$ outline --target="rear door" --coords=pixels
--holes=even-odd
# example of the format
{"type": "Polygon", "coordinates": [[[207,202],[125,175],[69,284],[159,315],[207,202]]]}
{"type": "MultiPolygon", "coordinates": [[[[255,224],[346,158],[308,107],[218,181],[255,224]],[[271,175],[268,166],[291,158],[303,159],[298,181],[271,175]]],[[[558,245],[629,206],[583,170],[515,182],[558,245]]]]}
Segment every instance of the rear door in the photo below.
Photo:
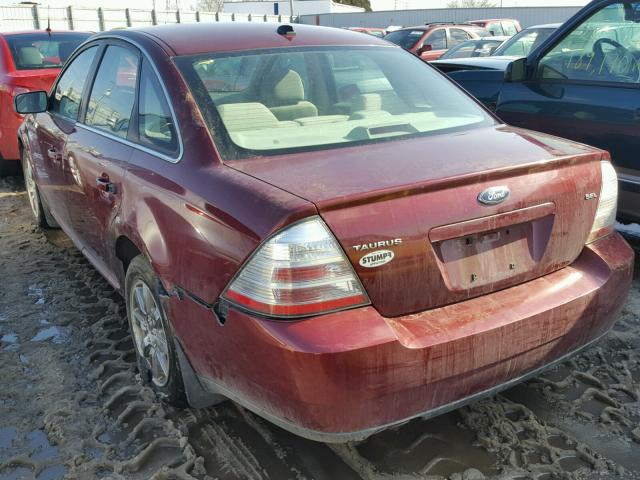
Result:
{"type": "Polygon", "coordinates": [[[507,123],[553,134],[609,150],[620,177],[620,213],[633,218],[640,219],[640,70],[639,66],[640,46],[640,2],[625,3],[617,2],[597,10],[570,30],[541,54],[532,77],[524,82],[505,83],[497,107],[497,113],[507,123]]]}
{"type": "Polygon", "coordinates": [[[99,47],[93,44],[82,51],[72,59],[53,88],[48,111],[37,115],[35,124],[38,151],[32,151],[32,158],[41,191],[58,222],[68,231],[72,229],[67,206],[67,197],[73,194],[72,174],[66,149],[68,137],[74,132],[89,74],[96,60],[99,47]]]}
{"type": "Polygon", "coordinates": [[[85,247],[85,254],[91,258],[104,275],[110,276],[109,267],[112,241],[109,237],[110,228],[118,212],[124,195],[123,182],[127,163],[132,153],[131,138],[131,122],[136,98],[137,80],[139,72],[140,56],[137,50],[120,41],[106,45],[85,105],[75,132],[69,136],[67,147],[69,162],[72,166],[75,180],[74,197],[68,199],[69,212],[73,226],[85,247]]]}

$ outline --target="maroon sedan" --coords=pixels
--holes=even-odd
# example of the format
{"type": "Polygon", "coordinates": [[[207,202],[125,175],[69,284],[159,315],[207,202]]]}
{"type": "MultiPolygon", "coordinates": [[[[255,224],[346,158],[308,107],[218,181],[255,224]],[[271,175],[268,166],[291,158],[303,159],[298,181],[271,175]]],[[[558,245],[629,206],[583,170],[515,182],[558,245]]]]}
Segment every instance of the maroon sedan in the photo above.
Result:
{"type": "Polygon", "coordinates": [[[16,108],[27,115],[19,133],[29,197],[37,222],[44,227],[59,224],[100,272],[125,298],[140,371],[159,393],[173,403],[205,406],[226,397],[294,432],[312,439],[339,441],[361,438],[414,417],[435,415],[517,383],[598,340],[612,325],[630,287],[633,252],[613,228],[617,195],[615,175],[606,152],[539,133],[505,126],[445,77],[406,51],[376,38],[349,31],[296,25],[201,24],[153,27],[103,33],[83,45],[70,60],[50,93],[30,92],[16,98],[16,108]]]}
{"type": "Polygon", "coordinates": [[[36,31],[0,33],[0,117],[2,121],[0,125],[0,176],[16,174],[20,168],[20,155],[16,133],[22,121],[22,116],[17,114],[13,108],[13,100],[16,94],[37,90],[49,89],[59,73],[63,64],[75,49],[79,45],[89,37],[92,33],[52,31],[36,31]]]}

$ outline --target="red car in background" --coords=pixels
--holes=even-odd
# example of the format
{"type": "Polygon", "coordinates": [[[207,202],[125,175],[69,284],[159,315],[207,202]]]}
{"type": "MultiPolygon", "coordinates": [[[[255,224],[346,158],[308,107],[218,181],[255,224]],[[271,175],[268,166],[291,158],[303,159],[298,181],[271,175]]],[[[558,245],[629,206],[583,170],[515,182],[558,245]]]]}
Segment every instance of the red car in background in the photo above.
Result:
{"type": "Polygon", "coordinates": [[[349,30],[367,34],[382,38],[387,34],[386,30],[382,28],[368,27],[348,27],[349,30]]]}
{"type": "Polygon", "coordinates": [[[19,131],[27,192],[36,221],[43,227],[59,225],[100,272],[124,296],[141,375],[164,399],[179,405],[205,406],[227,397],[287,429],[310,438],[335,442],[359,439],[417,416],[433,416],[511,386],[593,343],[611,328],[630,288],[634,252],[614,230],[617,178],[605,151],[531,131],[507,127],[449,79],[413,55],[385,41],[346,30],[302,25],[220,23],[158,26],[100,33],[76,50],[50,93],[32,92],[16,96],[16,108],[27,115],[19,131]]]}
{"type": "Polygon", "coordinates": [[[477,39],[492,36],[487,30],[478,26],[467,24],[441,23],[432,23],[421,26],[408,27],[396,30],[387,34],[384,39],[398,45],[416,55],[426,61],[436,60],[449,49],[471,39],[477,39]]]}
{"type": "Polygon", "coordinates": [[[17,114],[13,107],[13,101],[16,94],[34,90],[48,90],[60,71],[61,67],[76,47],[89,37],[92,33],[78,32],[54,32],[46,31],[29,31],[5,33],[0,33],[0,119],[0,176],[15,174],[19,172],[20,153],[18,147],[17,130],[22,120],[22,115],[17,114]]]}

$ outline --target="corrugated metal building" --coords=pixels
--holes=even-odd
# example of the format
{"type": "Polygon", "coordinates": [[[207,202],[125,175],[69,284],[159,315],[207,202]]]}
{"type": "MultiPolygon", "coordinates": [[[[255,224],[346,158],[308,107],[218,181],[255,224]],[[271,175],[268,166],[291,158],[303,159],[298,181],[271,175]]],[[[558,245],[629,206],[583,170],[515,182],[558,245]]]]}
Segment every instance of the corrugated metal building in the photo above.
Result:
{"type": "Polygon", "coordinates": [[[431,9],[383,11],[363,13],[351,13],[308,15],[301,15],[301,23],[312,24],[335,27],[386,27],[390,25],[405,26],[419,25],[429,22],[461,22],[478,19],[501,18],[514,18],[520,21],[523,27],[541,24],[564,22],[582,7],[576,6],[566,7],[535,7],[485,8],[431,9]]]}

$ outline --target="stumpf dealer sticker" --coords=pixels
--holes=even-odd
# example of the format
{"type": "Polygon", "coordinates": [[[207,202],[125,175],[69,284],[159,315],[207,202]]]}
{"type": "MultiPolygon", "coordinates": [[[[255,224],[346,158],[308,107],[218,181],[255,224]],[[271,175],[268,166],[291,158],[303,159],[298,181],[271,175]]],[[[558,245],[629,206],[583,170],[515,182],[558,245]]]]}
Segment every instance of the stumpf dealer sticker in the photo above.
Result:
{"type": "Polygon", "coordinates": [[[360,259],[359,263],[362,267],[371,268],[378,267],[386,264],[393,260],[394,256],[394,252],[390,250],[379,250],[368,253],[360,259]]]}

